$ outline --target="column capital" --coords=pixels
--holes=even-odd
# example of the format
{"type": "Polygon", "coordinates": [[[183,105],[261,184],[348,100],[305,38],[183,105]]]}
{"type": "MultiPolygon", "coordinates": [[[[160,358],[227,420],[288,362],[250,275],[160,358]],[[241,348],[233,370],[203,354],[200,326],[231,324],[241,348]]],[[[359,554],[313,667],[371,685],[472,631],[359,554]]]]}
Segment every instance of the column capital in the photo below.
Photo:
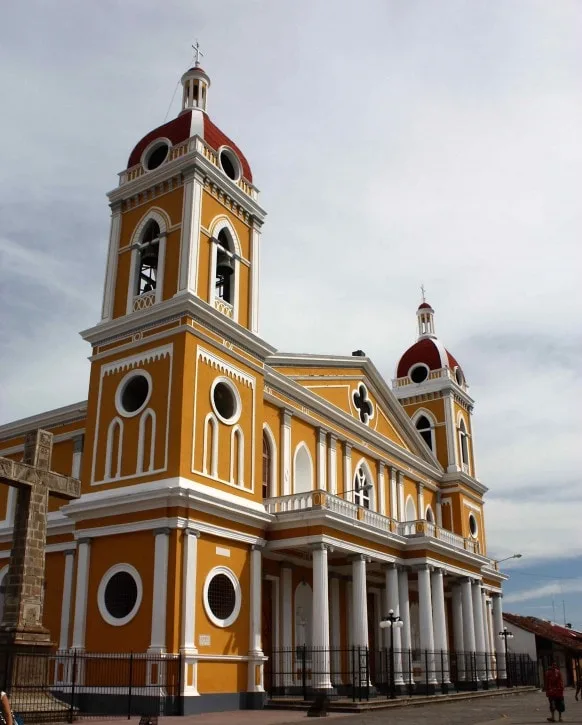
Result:
{"type": "Polygon", "coordinates": [[[387,570],[398,570],[400,569],[400,565],[396,564],[396,562],[387,562],[382,565],[382,569],[387,570]]]}
{"type": "Polygon", "coordinates": [[[195,537],[196,538],[200,538],[201,534],[201,532],[200,531],[193,528],[188,527],[183,530],[184,537],[191,536],[195,537]]]}
{"type": "Polygon", "coordinates": [[[334,432],[329,432],[329,438],[330,446],[335,444],[336,443],[338,438],[337,434],[333,433],[334,432]]]}
{"type": "Polygon", "coordinates": [[[85,545],[90,546],[92,542],[92,538],[90,537],[84,537],[77,539],[77,545],[79,546],[84,544],[85,545]]]}
{"type": "Polygon", "coordinates": [[[425,485],[423,482],[419,481],[416,482],[418,492],[422,492],[424,490],[425,486],[425,485]]]}
{"type": "Polygon", "coordinates": [[[282,422],[284,426],[290,426],[292,415],[293,415],[291,410],[286,408],[284,409],[283,410],[283,418],[282,422]]]}
{"type": "Polygon", "coordinates": [[[63,551],[63,554],[66,556],[64,557],[70,556],[74,556],[76,552],[76,549],[74,548],[70,548],[72,549],[67,549],[63,551]]]}
{"type": "Polygon", "coordinates": [[[159,527],[161,528],[154,529],[152,533],[153,533],[154,537],[156,537],[159,535],[168,535],[172,532],[171,531],[170,527],[159,527]]]}
{"type": "Polygon", "coordinates": [[[310,547],[309,547],[311,551],[321,551],[325,550],[330,552],[334,552],[334,547],[331,545],[324,542],[318,542],[311,544],[310,547]]]}
{"type": "Polygon", "coordinates": [[[350,453],[351,453],[352,448],[352,444],[348,441],[344,441],[343,446],[344,444],[344,454],[346,455],[350,453]]]}
{"type": "Polygon", "coordinates": [[[371,561],[371,557],[367,555],[363,554],[354,554],[356,555],[349,556],[348,559],[350,562],[359,561],[363,561],[366,563],[370,563],[371,561]]]}
{"type": "Polygon", "coordinates": [[[261,551],[265,548],[265,543],[263,542],[256,542],[250,545],[250,550],[253,551],[261,551]]]}

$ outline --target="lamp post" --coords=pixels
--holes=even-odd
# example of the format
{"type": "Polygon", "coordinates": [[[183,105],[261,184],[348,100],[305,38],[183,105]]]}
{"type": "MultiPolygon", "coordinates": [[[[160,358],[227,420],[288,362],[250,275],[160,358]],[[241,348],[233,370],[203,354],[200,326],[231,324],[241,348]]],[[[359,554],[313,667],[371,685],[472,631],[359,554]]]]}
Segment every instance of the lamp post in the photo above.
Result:
{"type": "Polygon", "coordinates": [[[394,614],[394,610],[390,609],[387,616],[381,619],[380,624],[381,629],[390,628],[390,695],[390,699],[395,699],[395,688],[394,665],[394,657],[393,636],[394,628],[401,628],[403,625],[403,621],[399,616],[394,614]]]}
{"type": "Polygon", "coordinates": [[[510,679],[509,675],[510,671],[508,664],[508,640],[514,637],[513,633],[508,630],[506,626],[501,632],[500,631],[498,636],[504,640],[505,662],[506,677],[507,687],[510,687],[510,679]]]}
{"type": "Polygon", "coordinates": [[[496,564],[498,564],[507,561],[507,560],[516,559],[522,558],[523,555],[521,553],[517,553],[500,560],[496,560],[496,564]]]}

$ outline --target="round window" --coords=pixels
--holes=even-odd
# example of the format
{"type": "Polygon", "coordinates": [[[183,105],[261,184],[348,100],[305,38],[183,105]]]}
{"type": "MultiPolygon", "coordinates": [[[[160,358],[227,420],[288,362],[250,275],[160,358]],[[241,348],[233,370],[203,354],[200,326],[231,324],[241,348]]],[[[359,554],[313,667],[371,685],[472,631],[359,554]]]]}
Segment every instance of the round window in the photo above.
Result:
{"type": "Polygon", "coordinates": [[[220,164],[224,172],[231,180],[236,181],[240,178],[241,173],[239,160],[236,155],[231,149],[223,148],[220,152],[219,156],[220,164]]]}
{"type": "Polygon", "coordinates": [[[98,602],[99,610],[104,620],[114,626],[121,626],[129,622],[136,614],[141,604],[142,596],[142,586],[141,579],[137,571],[132,566],[124,564],[112,567],[105,575],[100,584],[98,594],[98,602]]]}
{"type": "Polygon", "coordinates": [[[118,388],[117,395],[117,408],[120,414],[127,416],[132,416],[137,414],[146,406],[151,394],[151,377],[144,370],[137,373],[131,373],[123,379],[118,388]]]}
{"type": "Polygon", "coordinates": [[[471,536],[476,537],[478,532],[478,527],[476,518],[474,514],[470,514],[469,517],[469,527],[471,535],[471,536]]]}
{"type": "Polygon", "coordinates": [[[423,364],[419,364],[410,369],[409,376],[414,383],[420,383],[426,380],[429,374],[429,370],[427,366],[423,364]]]}
{"type": "Polygon", "coordinates": [[[146,155],[144,164],[147,170],[153,170],[159,167],[166,160],[169,150],[169,145],[165,142],[160,142],[151,148],[151,149],[146,155]]]}
{"type": "Polygon", "coordinates": [[[211,398],[214,410],[221,421],[227,424],[234,424],[240,416],[241,408],[241,403],[239,394],[235,386],[227,378],[219,378],[214,382],[211,392],[211,398]]]}
{"type": "Polygon", "coordinates": [[[204,603],[207,615],[212,622],[220,627],[228,627],[236,620],[240,612],[241,604],[241,592],[238,580],[232,571],[224,567],[216,567],[207,576],[204,589],[204,603]]]}

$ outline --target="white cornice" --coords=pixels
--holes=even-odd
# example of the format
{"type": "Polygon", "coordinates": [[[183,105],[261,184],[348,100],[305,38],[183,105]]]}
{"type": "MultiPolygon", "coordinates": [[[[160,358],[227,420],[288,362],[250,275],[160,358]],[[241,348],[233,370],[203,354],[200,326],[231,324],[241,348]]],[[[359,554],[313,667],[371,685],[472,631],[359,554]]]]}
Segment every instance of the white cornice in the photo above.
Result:
{"type": "Polygon", "coordinates": [[[55,409],[32,416],[14,421],[0,426],[0,440],[15,437],[24,434],[30,430],[38,428],[52,428],[67,425],[74,422],[85,419],[87,411],[87,401],[83,401],[55,409]]]}
{"type": "Polygon", "coordinates": [[[165,324],[170,319],[175,319],[182,315],[189,315],[196,321],[263,360],[276,350],[257,336],[226,317],[199,298],[186,291],[147,309],[107,321],[101,322],[94,326],[81,332],[80,335],[93,346],[101,345],[137,332],[145,327],[165,324]]]}
{"type": "Polygon", "coordinates": [[[452,393],[460,398],[467,406],[471,410],[473,409],[475,402],[455,381],[448,377],[431,378],[421,383],[416,383],[412,382],[408,384],[399,386],[395,383],[403,378],[395,378],[392,382],[392,389],[393,393],[398,400],[402,400],[428,394],[441,393],[445,394],[452,393]]]}
{"type": "Polygon", "coordinates": [[[461,483],[465,485],[481,497],[490,490],[486,486],[476,479],[461,471],[456,472],[446,473],[440,481],[444,484],[457,484],[461,483]]]}

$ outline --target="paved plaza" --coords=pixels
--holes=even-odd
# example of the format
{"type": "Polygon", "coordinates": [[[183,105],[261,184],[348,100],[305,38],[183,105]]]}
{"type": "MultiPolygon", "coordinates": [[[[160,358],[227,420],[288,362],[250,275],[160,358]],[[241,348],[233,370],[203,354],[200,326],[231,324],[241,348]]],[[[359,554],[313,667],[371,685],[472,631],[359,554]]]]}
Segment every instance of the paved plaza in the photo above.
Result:
{"type": "MultiPolygon", "coordinates": [[[[546,718],[549,714],[546,697],[540,692],[511,695],[409,707],[388,709],[354,714],[333,714],[324,719],[308,718],[305,712],[275,711],[243,711],[215,713],[184,717],[168,717],[159,720],[161,725],[289,725],[301,722],[309,723],[340,721],[339,725],[501,725],[527,725],[546,722],[546,718]]],[[[566,690],[564,722],[582,724],[582,701],[575,702],[573,690],[566,690]]]]}

